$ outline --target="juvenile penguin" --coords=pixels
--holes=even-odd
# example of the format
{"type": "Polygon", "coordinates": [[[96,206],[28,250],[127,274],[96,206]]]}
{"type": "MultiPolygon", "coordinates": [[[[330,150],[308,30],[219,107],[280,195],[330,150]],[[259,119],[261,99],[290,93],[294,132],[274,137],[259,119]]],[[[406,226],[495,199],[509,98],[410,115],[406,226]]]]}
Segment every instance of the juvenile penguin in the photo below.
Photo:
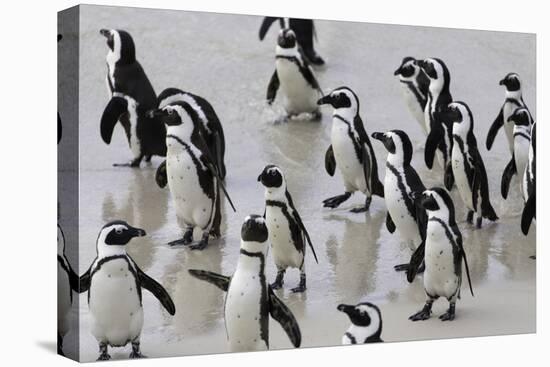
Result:
{"type": "Polygon", "coordinates": [[[498,218],[491,204],[490,199],[488,179],[484,163],[477,146],[477,141],[473,131],[474,127],[474,122],[472,113],[469,107],[463,102],[454,102],[448,105],[448,114],[449,118],[453,123],[453,141],[451,161],[446,169],[445,177],[448,191],[452,188],[448,184],[447,176],[451,175],[454,177],[460,196],[468,211],[467,218],[468,224],[473,222],[474,212],[476,215],[476,224],[477,228],[481,228],[483,217],[493,221],[497,220],[498,218]]]}
{"type": "Polygon", "coordinates": [[[357,344],[384,342],[381,338],[382,328],[382,316],[379,308],[375,305],[369,302],[362,302],[356,305],[351,305],[341,304],[337,307],[338,311],[346,313],[351,321],[351,325],[345,333],[342,339],[342,345],[357,344]]]}
{"type": "Polygon", "coordinates": [[[170,104],[161,109],[154,111],[154,116],[167,125],[166,143],[167,147],[167,160],[157,168],[156,179],[158,184],[162,189],[167,183],[174,200],[178,222],[184,227],[185,231],[182,238],[169,243],[170,246],[179,245],[189,245],[192,250],[202,250],[208,245],[209,235],[220,237],[221,208],[220,203],[220,188],[222,188],[234,210],[233,205],[225,190],[214,159],[210,155],[205,141],[194,123],[198,120],[196,112],[187,102],[178,101],[170,104]],[[193,233],[195,226],[202,230],[202,240],[197,244],[191,245],[193,241],[193,233]]]}
{"type": "Polygon", "coordinates": [[[58,337],[57,350],[58,354],[63,355],[63,339],[68,332],[70,327],[69,314],[73,300],[73,291],[78,292],[79,278],[77,274],[74,271],[65,255],[65,238],[61,228],[58,224],[57,229],[57,258],[58,262],[57,267],[57,306],[57,331],[58,337]]]}
{"type": "Polygon", "coordinates": [[[269,349],[269,315],[279,323],[280,323],[294,347],[299,347],[301,343],[301,334],[299,326],[291,311],[274,293],[265,278],[265,259],[268,246],[268,230],[264,218],[257,215],[252,215],[245,218],[241,231],[241,242],[239,258],[234,274],[230,277],[203,270],[189,270],[190,275],[213,284],[227,293],[224,312],[227,335],[230,351],[237,352],[265,350],[269,349]]]}
{"type": "Polygon", "coordinates": [[[96,243],[97,249],[97,256],[88,271],[80,277],[80,292],[88,292],[88,300],[91,323],[91,332],[98,341],[100,354],[98,360],[109,360],[108,347],[122,347],[128,343],[132,343],[132,351],[129,358],[139,358],[143,357],[140,350],[140,338],[143,322],[142,288],[147,289],[158,299],[170,315],[175,315],[175,305],[167,292],[160,284],[143,272],[126,252],[126,246],[132,238],[145,236],[145,231],[131,226],[126,222],[118,220],[107,223],[101,230],[96,243]]]}
{"type": "Polygon", "coordinates": [[[212,105],[204,98],[194,94],[175,88],[167,88],[159,94],[157,101],[157,108],[161,109],[174,102],[179,101],[185,102],[195,110],[197,119],[194,122],[195,127],[200,133],[217,165],[221,179],[225,178],[226,172],[226,168],[224,163],[225,149],[225,140],[223,128],[219,119],[212,105]]]}
{"type": "MultiPolygon", "coordinates": [[[[107,74],[106,79],[110,98],[121,96],[129,96],[135,101],[141,113],[156,107],[156,94],[149,80],[142,67],[136,58],[135,44],[130,34],[123,30],[103,29],[99,31],[107,40],[108,52],[106,57],[107,65],[107,74]]],[[[142,120],[148,122],[143,131],[137,138],[141,143],[146,160],[150,160],[151,155],[161,155],[167,149],[163,146],[165,129],[163,124],[142,120]],[[147,141],[141,142],[142,138],[147,141]]],[[[111,99],[105,109],[104,116],[116,115],[118,111],[123,110],[123,101],[119,99],[111,99]]],[[[109,145],[111,137],[116,121],[111,118],[101,127],[102,138],[109,145]]],[[[137,161],[135,156],[131,163],[117,164],[117,166],[127,166],[138,167],[141,160],[137,161]]],[[[128,137],[129,122],[121,121],[128,137]]]]}
{"type": "Polygon", "coordinates": [[[317,99],[323,95],[312,69],[307,62],[298,51],[295,34],[291,29],[282,29],[279,33],[276,50],[276,68],[269,83],[266,97],[268,104],[272,104],[276,97],[278,89],[280,88],[285,98],[284,107],[287,113],[287,118],[292,118],[304,113],[310,114],[313,120],[320,120],[321,114],[316,103],[317,99]]]}
{"type": "Polygon", "coordinates": [[[526,201],[524,187],[523,176],[529,161],[529,155],[531,132],[531,127],[534,122],[528,109],[521,107],[516,109],[508,119],[506,124],[513,124],[514,152],[512,158],[515,162],[507,165],[503,174],[501,184],[501,193],[503,198],[507,198],[511,181],[516,172],[521,172],[519,183],[520,191],[526,201]]]}
{"type": "Polygon", "coordinates": [[[427,101],[430,81],[422,69],[420,68],[416,59],[412,57],[405,57],[397,70],[395,70],[394,74],[398,79],[401,85],[401,90],[407,106],[426,134],[429,132],[429,126],[426,125],[425,114],[425,109],[427,101]]]}
{"type": "Polygon", "coordinates": [[[432,169],[435,155],[437,150],[438,159],[442,167],[445,168],[450,159],[452,144],[452,125],[446,120],[446,108],[452,101],[452,96],[450,92],[450,84],[451,78],[448,68],[442,60],[435,58],[429,58],[418,62],[423,71],[429,79],[429,90],[426,104],[424,112],[426,126],[428,130],[428,135],[425,148],[425,163],[428,168],[432,169]]]}
{"type": "Polygon", "coordinates": [[[521,226],[523,234],[527,235],[533,218],[536,218],[536,141],[536,123],[533,123],[531,130],[531,135],[529,153],[529,159],[524,176],[524,195],[525,205],[522,214],[521,226]]]}
{"type": "Polygon", "coordinates": [[[375,154],[361,118],[359,108],[359,100],[355,93],[348,87],[341,87],[334,90],[329,94],[320,99],[316,102],[320,105],[329,104],[334,108],[331,135],[331,143],[325,155],[325,168],[330,176],[334,175],[336,167],[338,167],[344,182],[345,190],[344,194],[323,200],[324,207],[335,208],[351,197],[352,192],[360,191],[366,195],[365,206],[351,210],[356,213],[368,211],[373,195],[384,197],[384,188],[378,177],[378,169],[375,154]]]}
{"type": "Polygon", "coordinates": [[[473,297],[473,292],[467,260],[462,241],[462,236],[455,220],[455,211],[453,202],[447,191],[443,188],[435,187],[418,194],[416,201],[428,212],[428,220],[426,240],[415,252],[411,257],[410,266],[407,272],[407,278],[409,282],[413,281],[419,267],[424,260],[425,266],[423,278],[425,291],[427,298],[426,303],[422,310],[409,317],[413,321],[430,319],[433,302],[440,297],[445,297],[449,303],[449,310],[440,316],[441,321],[454,321],[456,301],[460,296],[460,292],[462,281],[462,262],[465,266],[470,290],[473,297]]]}
{"type": "Polygon", "coordinates": [[[306,291],[305,253],[307,241],[312,251],[314,258],[318,262],[310,237],[295,206],[288,190],[285,178],[280,168],[274,165],[267,165],[257,179],[265,188],[265,219],[269,234],[274,261],[277,268],[277,276],[275,282],[270,285],[274,289],[278,289],[283,286],[285,271],[289,268],[296,268],[300,270],[300,282],[298,286],[292,289],[293,293],[306,291]]]}
{"type": "MultiPolygon", "coordinates": [[[[386,227],[390,233],[394,233],[396,229],[404,242],[408,244],[413,251],[425,241],[427,221],[427,215],[425,210],[415,204],[414,193],[424,191],[425,187],[419,175],[411,164],[413,151],[412,144],[407,134],[400,130],[392,130],[385,133],[377,132],[372,134],[373,138],[382,142],[388,152],[384,185],[384,197],[388,211],[386,219],[386,227]]],[[[407,270],[408,264],[395,265],[396,271],[407,270]]]]}

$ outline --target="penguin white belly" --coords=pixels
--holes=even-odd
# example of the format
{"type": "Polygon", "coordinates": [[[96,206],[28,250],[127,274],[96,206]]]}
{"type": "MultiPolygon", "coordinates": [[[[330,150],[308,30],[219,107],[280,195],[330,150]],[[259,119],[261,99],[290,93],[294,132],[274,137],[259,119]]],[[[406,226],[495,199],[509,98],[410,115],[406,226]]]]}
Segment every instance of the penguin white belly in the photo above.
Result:
{"type": "Polygon", "coordinates": [[[335,158],[336,164],[342,176],[346,190],[349,192],[360,191],[366,194],[366,184],[363,171],[363,168],[359,161],[353,144],[348,134],[348,127],[338,119],[334,119],[331,134],[331,141],[335,158]]]}
{"type": "Polygon", "coordinates": [[[297,251],[292,238],[288,221],[279,207],[271,206],[266,206],[266,224],[268,228],[269,238],[272,248],[274,261],[278,268],[285,268],[289,267],[300,268],[303,262],[303,254],[297,251]]]}
{"type": "MultiPolygon", "coordinates": [[[[259,273],[260,266],[259,264],[251,269],[242,269],[238,267],[231,280],[225,304],[225,321],[230,351],[235,352],[267,350],[267,346],[265,342],[261,337],[261,319],[262,285],[259,273]]],[[[246,261],[261,261],[258,259],[250,259],[246,261]]]]}
{"type": "Polygon", "coordinates": [[[134,158],[139,158],[141,155],[141,144],[139,139],[137,135],[137,123],[138,117],[135,109],[129,109],[129,113],[130,131],[130,148],[132,152],[134,158]]]}
{"type": "Polygon", "coordinates": [[[408,108],[422,128],[425,133],[427,130],[425,122],[424,111],[422,107],[417,100],[416,96],[407,84],[402,82],[401,89],[403,97],[406,103],[408,108]]]}
{"type": "Polygon", "coordinates": [[[123,346],[130,342],[139,338],[143,324],[143,309],[140,303],[135,277],[130,271],[128,263],[123,259],[115,259],[107,262],[93,275],[89,292],[89,305],[91,320],[91,332],[99,342],[104,342],[114,346],[123,346]]]}
{"type": "Polygon", "coordinates": [[[520,136],[516,136],[514,143],[514,156],[519,179],[520,191],[523,197],[524,191],[523,176],[529,161],[528,155],[530,144],[529,140],[520,136]]]}
{"type": "Polygon", "coordinates": [[[459,144],[453,144],[452,155],[452,169],[456,184],[461,198],[464,203],[469,210],[477,210],[473,206],[472,193],[468,178],[466,174],[465,164],[463,155],[458,145],[459,144]]]}
{"type": "MultiPolygon", "coordinates": [[[[167,141],[169,149],[167,157],[167,175],[169,188],[174,200],[177,217],[187,225],[197,226],[205,230],[209,224],[213,208],[212,201],[204,192],[200,184],[196,166],[191,157],[186,151],[180,149],[176,152],[172,152],[173,145],[178,143],[169,140],[167,141]]],[[[198,151],[195,156],[198,157],[200,153],[198,151]]]]}
{"type": "Polygon", "coordinates": [[[286,98],[285,108],[289,114],[297,114],[306,112],[311,113],[318,109],[317,103],[318,92],[311,87],[301,74],[298,66],[291,61],[284,59],[277,59],[276,64],[276,68],[280,83],[280,87],[286,98]]]}
{"type": "Polygon", "coordinates": [[[504,129],[508,143],[510,151],[513,155],[514,151],[514,122],[508,122],[508,119],[518,107],[515,103],[506,102],[503,108],[503,113],[504,129]]]}
{"type": "Polygon", "coordinates": [[[455,274],[454,265],[454,258],[452,246],[445,234],[445,230],[439,222],[428,222],[425,252],[425,261],[424,286],[427,293],[433,296],[440,296],[448,298],[452,297],[456,292],[460,284],[460,278],[455,274]]]}
{"type": "Polygon", "coordinates": [[[70,286],[69,277],[66,271],[62,268],[58,261],[58,273],[57,277],[58,281],[57,294],[57,311],[58,333],[63,337],[69,330],[69,324],[68,318],[71,307],[71,293],[72,291],[70,286]]]}

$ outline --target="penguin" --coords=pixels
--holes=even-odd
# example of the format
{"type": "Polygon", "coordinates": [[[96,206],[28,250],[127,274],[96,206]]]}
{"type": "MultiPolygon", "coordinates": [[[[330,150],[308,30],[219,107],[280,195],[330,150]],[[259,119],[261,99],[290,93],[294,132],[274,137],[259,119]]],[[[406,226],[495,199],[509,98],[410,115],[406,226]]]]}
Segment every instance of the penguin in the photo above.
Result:
{"type": "Polygon", "coordinates": [[[119,120],[123,127],[134,159],[129,163],[119,164],[115,162],[114,166],[123,166],[138,167],[144,157],[148,163],[153,155],[157,155],[162,157],[166,157],[166,128],[161,122],[149,116],[146,109],[139,104],[133,97],[115,91],[101,118],[101,137],[106,144],[110,144],[114,128],[119,120]]]}
{"type": "MultiPolygon", "coordinates": [[[[394,233],[396,229],[404,242],[408,244],[412,252],[425,241],[427,221],[427,212],[415,204],[414,193],[424,191],[425,187],[419,175],[411,164],[413,151],[412,144],[407,134],[401,130],[392,130],[385,133],[377,132],[372,134],[373,138],[382,142],[388,152],[384,185],[384,197],[388,211],[386,219],[386,227],[390,233],[394,233]]],[[[408,264],[395,265],[395,270],[399,271],[408,270],[408,264]]]]}
{"type": "Polygon", "coordinates": [[[507,124],[513,124],[514,152],[512,156],[514,163],[509,163],[506,167],[502,177],[501,186],[501,192],[503,199],[507,198],[511,181],[516,172],[520,172],[521,174],[519,182],[520,190],[522,197],[526,200],[523,180],[523,176],[529,161],[529,155],[531,132],[531,127],[534,122],[532,117],[528,109],[521,107],[515,110],[507,120],[507,124]]]}
{"type": "Polygon", "coordinates": [[[425,147],[425,163],[428,168],[432,169],[435,155],[437,150],[438,159],[443,168],[445,168],[450,159],[452,144],[452,125],[447,121],[445,112],[447,105],[453,101],[450,91],[450,83],[451,79],[449,71],[445,63],[441,60],[437,58],[428,58],[418,62],[419,66],[429,79],[429,87],[427,100],[424,112],[426,126],[428,130],[428,135],[425,147]]]}
{"type": "Polygon", "coordinates": [[[319,263],[308,232],[304,225],[300,216],[293,203],[292,198],[288,190],[285,178],[280,168],[271,164],[266,166],[258,177],[258,181],[265,187],[265,219],[269,234],[274,261],[277,268],[276,280],[271,285],[271,289],[278,289],[283,286],[285,271],[289,268],[296,268],[300,270],[300,284],[291,290],[295,293],[306,291],[305,253],[307,241],[311,249],[316,262],[319,263]]]}
{"type": "Polygon", "coordinates": [[[203,270],[190,269],[189,273],[196,278],[211,283],[227,293],[224,309],[225,324],[230,351],[236,352],[269,350],[269,315],[282,326],[294,347],[298,348],[301,344],[301,334],[299,326],[292,312],[275,294],[272,288],[266,281],[265,270],[266,255],[269,241],[268,230],[264,218],[258,215],[251,215],[246,217],[242,226],[240,251],[236,270],[232,276],[226,276],[203,270]]]}
{"type": "Polygon", "coordinates": [[[447,181],[450,174],[454,177],[460,196],[468,211],[467,218],[468,224],[473,222],[474,212],[476,215],[476,224],[477,228],[481,228],[483,217],[495,222],[498,218],[490,201],[489,187],[486,169],[481,155],[477,146],[477,142],[474,132],[474,122],[472,112],[466,103],[457,101],[452,103],[447,107],[449,119],[453,122],[453,139],[451,160],[446,169],[445,175],[448,191],[452,188],[447,181]]]}
{"type": "Polygon", "coordinates": [[[109,360],[108,347],[122,347],[131,342],[132,351],[128,358],[143,358],[140,349],[140,337],[143,325],[142,287],[147,289],[158,299],[169,314],[174,315],[176,310],[171,297],[161,285],[142,271],[126,251],[126,246],[132,238],[146,236],[144,229],[135,228],[120,219],[105,224],[99,233],[96,244],[97,256],[88,270],[80,278],[80,293],[87,292],[91,323],[91,330],[99,345],[100,356],[97,360],[109,360]]]}
{"type": "Polygon", "coordinates": [[[58,338],[57,349],[58,354],[64,356],[63,347],[63,339],[68,332],[70,327],[69,313],[73,302],[73,291],[78,292],[79,278],[71,266],[65,254],[65,239],[64,234],[58,223],[57,228],[57,258],[58,262],[57,267],[57,302],[58,306],[57,311],[58,312],[57,317],[58,338]]]}
{"type": "Polygon", "coordinates": [[[196,110],[185,101],[176,101],[152,112],[155,117],[167,125],[166,143],[167,147],[167,159],[158,168],[156,174],[157,184],[162,188],[168,185],[176,206],[176,215],[179,223],[185,227],[183,238],[169,242],[169,246],[182,245],[188,246],[194,250],[203,250],[208,244],[209,236],[220,237],[221,212],[220,189],[221,187],[233,209],[235,209],[231,200],[226,191],[216,165],[215,159],[211,157],[206,144],[197,127],[198,116],[196,110]],[[202,238],[198,244],[193,244],[193,233],[195,226],[202,230],[202,238]]]}
{"type": "Polygon", "coordinates": [[[311,114],[311,120],[321,120],[321,114],[316,103],[317,99],[323,95],[313,71],[308,63],[301,55],[298,51],[295,34],[291,29],[282,29],[279,33],[276,50],[275,70],[268,85],[266,97],[268,104],[271,105],[275,99],[279,88],[285,97],[284,107],[287,114],[287,118],[291,119],[305,113],[311,114]]]}
{"type": "Polygon", "coordinates": [[[529,153],[529,159],[524,176],[524,195],[525,205],[522,213],[521,226],[522,232],[527,236],[533,218],[536,218],[536,144],[536,123],[533,123],[531,130],[531,135],[529,153]]]}
{"type": "Polygon", "coordinates": [[[362,302],[356,305],[341,304],[337,307],[338,311],[347,314],[351,322],[351,325],[345,333],[342,339],[342,345],[359,344],[383,342],[381,338],[382,328],[382,317],[380,309],[375,305],[369,302],[362,302]]]}
{"type": "Polygon", "coordinates": [[[322,66],[326,63],[321,56],[314,50],[314,37],[316,37],[315,27],[313,20],[309,19],[286,18],[274,17],[265,17],[261,25],[259,33],[260,42],[264,39],[267,32],[272,24],[278,19],[282,29],[283,28],[290,28],[296,35],[297,41],[300,47],[299,48],[304,57],[308,60],[309,63],[315,66],[322,66]]]}
{"type": "Polygon", "coordinates": [[[161,109],[173,102],[178,101],[183,101],[190,105],[196,112],[198,118],[195,122],[195,126],[202,135],[211,155],[215,159],[219,172],[220,176],[223,180],[226,175],[226,168],[224,163],[225,149],[225,140],[223,128],[219,119],[212,105],[204,98],[194,94],[175,88],[167,88],[158,95],[157,102],[157,108],[161,109]]]}
{"type": "Polygon", "coordinates": [[[422,262],[426,263],[423,278],[425,291],[427,298],[426,303],[422,310],[409,317],[411,321],[425,320],[430,318],[433,302],[440,297],[445,297],[449,303],[449,309],[439,317],[443,321],[452,321],[455,317],[455,309],[457,298],[460,298],[460,292],[462,281],[462,263],[464,262],[467,277],[471,294],[474,296],[466,254],[463,247],[462,236],[455,220],[455,211],[453,202],[449,194],[444,188],[435,187],[416,194],[415,201],[428,212],[428,220],[426,240],[415,252],[411,258],[410,265],[407,271],[407,280],[412,283],[422,262]]]}
{"type": "Polygon", "coordinates": [[[404,57],[398,69],[395,70],[394,74],[398,79],[401,85],[401,89],[406,103],[410,111],[427,135],[429,128],[426,124],[424,113],[427,101],[430,81],[422,69],[419,67],[416,59],[412,57],[404,57]]]}
{"type": "Polygon", "coordinates": [[[329,104],[334,108],[331,135],[331,143],[325,155],[325,167],[328,174],[333,177],[337,165],[344,180],[345,194],[323,200],[324,207],[335,208],[348,199],[352,193],[358,191],[363,192],[366,196],[365,206],[350,210],[355,213],[368,211],[373,195],[384,197],[384,188],[378,177],[378,169],[375,154],[360,115],[359,100],[356,94],[349,87],[339,87],[317,101],[319,105],[329,104]]]}
{"type": "MultiPolygon", "coordinates": [[[[105,143],[109,144],[113,130],[117,120],[113,120],[113,115],[117,115],[119,111],[124,110],[122,101],[115,97],[128,96],[135,100],[140,114],[156,107],[157,98],[154,89],[142,67],[136,58],[135,45],[131,35],[123,30],[101,29],[99,33],[107,39],[108,52],[106,57],[107,65],[107,74],[106,79],[110,98],[115,98],[109,101],[103,114],[104,118],[111,117],[105,120],[105,125],[102,117],[101,135],[105,143]]],[[[137,139],[142,147],[144,157],[149,161],[152,155],[164,156],[165,149],[164,145],[165,126],[160,123],[143,119],[143,128],[138,129],[137,139]]],[[[138,167],[141,161],[135,157],[130,163],[116,164],[116,166],[125,166],[138,167]]],[[[122,120],[121,122],[125,129],[127,137],[129,135],[129,123],[122,120]]]]}

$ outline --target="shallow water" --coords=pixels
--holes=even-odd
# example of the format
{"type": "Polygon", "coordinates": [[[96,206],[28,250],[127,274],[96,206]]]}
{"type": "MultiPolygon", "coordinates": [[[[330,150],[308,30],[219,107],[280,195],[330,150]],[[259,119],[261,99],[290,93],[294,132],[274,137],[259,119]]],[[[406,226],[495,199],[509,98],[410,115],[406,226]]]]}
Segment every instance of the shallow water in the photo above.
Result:
{"type": "MultiPolygon", "coordinates": [[[[383,340],[396,341],[535,332],[535,262],[528,257],[535,253],[535,235],[522,236],[519,226],[522,204],[517,181],[512,181],[512,196],[504,202],[499,193],[501,172],[510,157],[503,132],[490,153],[484,147],[485,136],[503,101],[504,90],[497,83],[509,71],[518,71],[524,82],[524,98],[535,116],[535,39],[532,35],[323,21],[316,22],[319,41],[316,47],[329,66],[315,73],[324,92],[345,84],[354,89],[361,101],[361,113],[368,133],[396,128],[404,129],[418,148],[425,140],[421,129],[407,109],[393,74],[404,56],[439,57],[446,61],[452,75],[451,90],[456,100],[465,100],[473,111],[479,148],[487,167],[493,204],[501,219],[476,231],[464,221],[465,213],[456,191],[454,195],[476,296],[472,298],[464,284],[455,322],[443,324],[435,317],[446,310],[447,302],[437,301],[431,321],[412,323],[406,318],[420,308],[425,300],[420,277],[411,285],[392,266],[409,260],[410,250],[385,229],[385,201],[374,197],[369,214],[351,214],[348,209],[364,201],[359,193],[338,210],[324,210],[321,204],[322,199],[344,192],[340,177],[330,177],[324,170],[324,154],[330,142],[331,109],[324,109],[321,123],[304,122],[272,123],[280,115],[280,107],[268,108],[263,100],[274,66],[275,28],[262,43],[257,38],[261,17],[87,6],[81,7],[80,100],[80,274],[88,268],[95,256],[95,242],[99,230],[108,220],[121,219],[146,230],[149,236],[131,241],[128,251],[143,270],[163,284],[173,297],[178,312],[171,318],[151,294],[144,292],[145,323],[141,340],[143,353],[149,357],[227,352],[223,315],[224,294],[216,288],[189,277],[187,268],[200,268],[231,275],[237,261],[242,218],[251,213],[263,213],[263,187],[255,180],[265,164],[274,162],[284,170],[292,197],[311,235],[320,262],[307,258],[308,291],[300,296],[289,292],[300,279],[297,271],[288,272],[284,290],[277,292],[297,317],[302,330],[303,347],[337,345],[350,320],[335,308],[340,303],[354,303],[366,299],[380,306],[384,321],[383,340]],[[131,155],[121,128],[117,127],[110,147],[103,143],[99,134],[99,119],[108,100],[105,82],[107,45],[98,31],[103,27],[129,30],[136,44],[137,56],[158,94],[166,87],[177,87],[208,98],[220,117],[226,136],[227,187],[236,206],[237,214],[225,203],[221,240],[212,240],[208,248],[200,253],[164,245],[180,235],[169,191],[155,185],[154,172],[161,161],[158,157],[138,170],[112,167],[112,163],[129,161],[131,155]]],[[[89,361],[97,358],[97,345],[89,329],[86,296],[81,294],[81,360],[89,361]]],[[[425,169],[420,148],[416,149],[413,162],[427,186],[439,184],[441,172],[425,169]]],[[[288,348],[292,346],[278,324],[271,322],[271,349],[288,348]]],[[[381,144],[373,140],[382,182],[386,154],[381,144]]],[[[127,358],[130,347],[111,350],[113,358],[127,358]]],[[[268,257],[267,279],[274,280],[275,266],[268,257]]],[[[70,223],[61,210],[61,223],[70,223]]]]}

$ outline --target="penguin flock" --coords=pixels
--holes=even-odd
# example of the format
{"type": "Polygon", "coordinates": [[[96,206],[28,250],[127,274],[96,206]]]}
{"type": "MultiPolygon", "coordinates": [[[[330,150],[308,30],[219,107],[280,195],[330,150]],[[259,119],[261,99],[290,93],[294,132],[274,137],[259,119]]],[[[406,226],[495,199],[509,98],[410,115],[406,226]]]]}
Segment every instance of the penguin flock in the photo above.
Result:
{"type": "MultiPolygon", "coordinates": [[[[368,212],[374,196],[384,201],[387,209],[386,228],[410,247],[410,263],[395,265],[395,270],[404,273],[409,283],[422,273],[426,302],[421,310],[409,316],[411,322],[430,318],[434,301],[443,296],[450,306],[439,318],[443,321],[454,321],[464,273],[470,293],[474,295],[466,253],[454,208],[461,204],[467,211],[467,222],[481,230],[484,219],[496,222],[499,218],[491,203],[489,182],[484,162],[477,145],[472,111],[466,103],[453,99],[450,89],[451,72],[440,58],[403,58],[394,75],[402,87],[405,103],[425,134],[424,161],[427,168],[441,173],[441,185],[427,188],[412,162],[414,147],[404,129],[367,133],[361,114],[359,97],[351,88],[344,86],[325,92],[320,86],[314,72],[326,63],[314,49],[314,24],[312,20],[266,17],[260,26],[260,41],[264,38],[272,23],[278,21],[281,26],[275,48],[275,70],[269,82],[265,100],[270,105],[280,98],[286,114],[283,120],[294,120],[305,114],[308,120],[321,121],[323,108],[332,107],[330,145],[324,154],[326,172],[332,177],[338,171],[344,185],[344,193],[325,199],[320,205],[332,211],[358,192],[364,195],[364,205],[350,209],[354,213],[368,212]],[[385,168],[380,171],[370,137],[382,144],[387,152],[385,168]],[[461,202],[453,202],[451,191],[456,191],[461,202]]],[[[163,158],[154,175],[157,185],[170,191],[181,233],[168,246],[199,251],[208,247],[211,238],[221,237],[222,200],[226,200],[236,213],[236,208],[224,183],[233,163],[225,161],[226,148],[222,123],[211,104],[203,97],[170,86],[158,95],[136,57],[136,49],[131,35],[124,30],[102,29],[107,45],[107,82],[109,98],[99,122],[99,134],[108,145],[118,122],[123,127],[131,153],[131,161],[113,165],[138,168],[144,159],[148,163],[154,155],[163,158]]],[[[318,263],[313,241],[295,204],[282,167],[264,161],[265,165],[256,180],[264,189],[264,215],[250,214],[243,219],[238,261],[231,276],[202,269],[189,269],[189,276],[211,284],[225,292],[224,313],[228,347],[232,351],[269,350],[269,318],[280,324],[294,347],[300,347],[303,339],[300,327],[292,311],[275,292],[284,285],[286,271],[293,268],[300,272],[299,282],[291,291],[295,293],[307,292],[305,252],[318,263]],[[272,258],[278,273],[273,281],[267,280],[265,270],[268,257],[272,258]]],[[[155,296],[169,315],[175,315],[176,306],[165,288],[142,271],[125,250],[129,241],[147,235],[143,230],[118,219],[106,223],[100,230],[96,242],[97,257],[83,275],[75,274],[64,254],[63,231],[58,226],[58,269],[63,285],[59,294],[58,350],[62,353],[63,337],[67,331],[65,318],[72,301],[72,292],[86,293],[91,317],[90,329],[99,346],[99,360],[109,360],[108,347],[132,346],[131,358],[141,358],[140,339],[144,321],[142,288],[155,296]]],[[[512,176],[518,176],[519,192],[525,203],[519,226],[526,236],[536,215],[535,185],[536,124],[523,99],[519,74],[509,73],[499,82],[505,89],[505,100],[487,135],[486,148],[491,149],[498,131],[504,127],[512,157],[502,173],[501,196],[508,197],[512,176]]],[[[342,345],[382,342],[382,309],[367,300],[359,300],[355,305],[341,304],[334,309],[347,314],[351,324],[342,337],[342,345]]],[[[61,137],[61,121],[58,116],[58,141],[61,137]]]]}

